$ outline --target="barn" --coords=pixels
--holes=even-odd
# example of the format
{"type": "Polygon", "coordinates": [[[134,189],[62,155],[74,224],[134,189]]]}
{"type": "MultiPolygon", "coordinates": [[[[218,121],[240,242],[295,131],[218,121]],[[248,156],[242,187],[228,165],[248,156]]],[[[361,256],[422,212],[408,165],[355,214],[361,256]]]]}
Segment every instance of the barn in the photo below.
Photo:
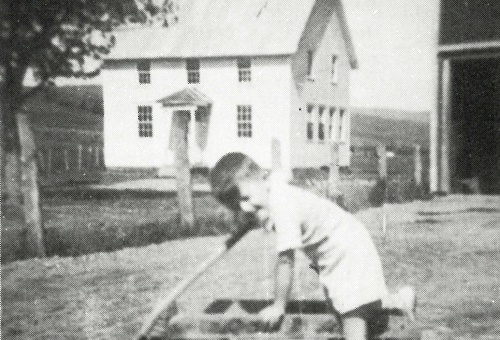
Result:
{"type": "Polygon", "coordinates": [[[486,0],[441,0],[441,6],[438,51],[438,100],[437,111],[431,122],[431,190],[438,193],[467,192],[471,193],[500,194],[500,1],[486,0]]]}

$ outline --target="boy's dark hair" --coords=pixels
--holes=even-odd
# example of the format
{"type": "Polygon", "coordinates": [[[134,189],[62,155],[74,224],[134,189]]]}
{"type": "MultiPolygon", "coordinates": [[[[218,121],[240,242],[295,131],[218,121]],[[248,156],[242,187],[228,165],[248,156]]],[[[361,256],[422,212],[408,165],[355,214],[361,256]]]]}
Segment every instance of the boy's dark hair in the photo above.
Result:
{"type": "Polygon", "coordinates": [[[240,210],[240,193],[238,187],[238,182],[242,180],[257,177],[262,174],[264,170],[251,158],[243,153],[233,152],[225,155],[217,162],[211,171],[210,175],[210,179],[212,190],[212,194],[223,204],[230,209],[234,211],[240,210]]]}

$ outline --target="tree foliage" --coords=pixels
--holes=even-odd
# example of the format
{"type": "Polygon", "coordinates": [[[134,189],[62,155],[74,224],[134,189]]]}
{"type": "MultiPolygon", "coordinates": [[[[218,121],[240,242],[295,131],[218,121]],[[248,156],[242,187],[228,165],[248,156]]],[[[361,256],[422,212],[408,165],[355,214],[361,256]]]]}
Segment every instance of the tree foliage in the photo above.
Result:
{"type": "Polygon", "coordinates": [[[2,143],[5,150],[15,152],[19,148],[15,114],[27,97],[59,76],[67,76],[86,77],[95,75],[99,68],[99,61],[103,54],[107,53],[114,43],[111,33],[114,21],[109,12],[109,5],[103,1],[73,0],[2,0],[0,10],[0,62],[2,81],[1,91],[3,131],[2,143]],[[23,89],[23,81],[28,70],[32,70],[38,86],[27,90],[23,89]],[[88,64],[95,67],[88,68],[88,64]]]}
{"type": "Polygon", "coordinates": [[[170,0],[0,0],[0,78],[1,82],[0,97],[2,104],[3,137],[2,145],[8,149],[18,149],[18,137],[13,116],[25,99],[38,89],[48,84],[56,77],[93,77],[99,72],[101,57],[108,52],[114,43],[112,28],[120,24],[143,24],[168,26],[177,21],[176,13],[178,9],[177,2],[170,0]],[[28,70],[32,70],[38,85],[28,91],[24,90],[22,84],[28,70]]]}

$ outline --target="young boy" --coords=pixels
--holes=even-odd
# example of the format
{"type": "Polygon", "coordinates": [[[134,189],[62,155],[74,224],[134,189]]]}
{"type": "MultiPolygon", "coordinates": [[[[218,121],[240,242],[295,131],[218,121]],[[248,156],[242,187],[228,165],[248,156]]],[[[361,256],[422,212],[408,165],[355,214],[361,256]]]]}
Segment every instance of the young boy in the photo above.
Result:
{"type": "Polygon", "coordinates": [[[402,309],[413,319],[415,306],[415,295],[412,288],[405,287],[396,294],[390,295],[387,290],[383,274],[381,262],[370,235],[362,224],[352,215],[348,213],[332,202],[300,188],[289,185],[283,177],[276,173],[270,173],[262,168],[249,157],[241,153],[229,153],[220,159],[212,170],[210,179],[214,196],[223,204],[234,211],[254,212],[260,222],[275,231],[278,256],[275,274],[275,302],[259,314],[270,327],[279,323],[283,317],[292,282],[295,256],[295,250],[299,249],[303,250],[319,273],[319,279],[325,290],[327,296],[340,318],[344,335],[347,340],[365,339],[372,334],[370,325],[380,329],[380,322],[377,318],[383,308],[402,309]]]}

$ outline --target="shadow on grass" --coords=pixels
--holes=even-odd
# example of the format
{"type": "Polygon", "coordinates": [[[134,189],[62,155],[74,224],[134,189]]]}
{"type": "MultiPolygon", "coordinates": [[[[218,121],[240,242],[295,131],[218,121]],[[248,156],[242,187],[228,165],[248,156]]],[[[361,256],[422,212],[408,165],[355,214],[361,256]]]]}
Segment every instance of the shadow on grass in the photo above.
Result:
{"type": "Polygon", "coordinates": [[[489,333],[497,328],[500,321],[500,306],[494,302],[484,302],[478,301],[476,302],[467,302],[455,307],[453,313],[446,321],[447,326],[457,331],[461,331],[466,330],[474,335],[486,334],[489,333]]]}
{"type": "Polygon", "coordinates": [[[472,207],[465,209],[461,210],[449,211],[419,211],[418,210],[417,215],[424,216],[433,216],[450,215],[464,213],[478,212],[479,213],[499,213],[500,209],[496,208],[484,207],[472,207]]]}

